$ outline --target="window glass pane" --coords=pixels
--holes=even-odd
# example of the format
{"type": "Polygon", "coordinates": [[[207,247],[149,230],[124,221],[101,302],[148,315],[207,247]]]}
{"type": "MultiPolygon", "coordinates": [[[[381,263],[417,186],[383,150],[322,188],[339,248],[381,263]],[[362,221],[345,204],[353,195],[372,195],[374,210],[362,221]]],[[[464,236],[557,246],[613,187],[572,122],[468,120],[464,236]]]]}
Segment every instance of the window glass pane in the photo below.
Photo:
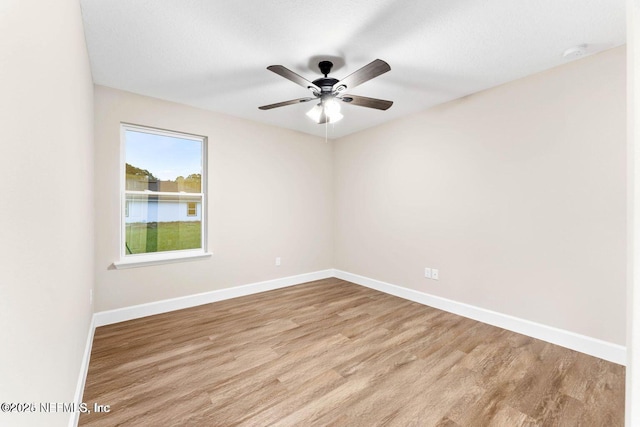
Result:
{"type": "Polygon", "coordinates": [[[129,214],[125,219],[125,246],[126,254],[137,254],[190,249],[198,249],[202,247],[201,234],[202,223],[201,212],[202,198],[197,196],[149,195],[126,194],[126,202],[129,207],[129,214]],[[188,215],[188,206],[191,202],[196,208],[195,215],[188,215]]]}
{"type": "Polygon", "coordinates": [[[181,138],[172,136],[160,135],[125,129],[126,177],[126,191],[146,191],[202,193],[202,141],[181,138]]]}
{"type": "Polygon", "coordinates": [[[204,249],[203,224],[203,165],[204,139],[176,133],[141,129],[123,124],[125,157],[125,181],[123,223],[124,246],[123,251],[124,255],[148,254],[161,252],[200,249],[204,249]]]}

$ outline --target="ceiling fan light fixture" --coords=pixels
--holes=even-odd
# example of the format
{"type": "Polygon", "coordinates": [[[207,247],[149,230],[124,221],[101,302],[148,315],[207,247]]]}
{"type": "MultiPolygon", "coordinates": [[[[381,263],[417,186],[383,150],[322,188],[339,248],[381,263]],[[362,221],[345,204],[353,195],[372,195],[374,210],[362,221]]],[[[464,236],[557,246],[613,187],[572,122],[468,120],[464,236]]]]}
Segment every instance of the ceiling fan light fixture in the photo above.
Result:
{"type": "Polygon", "coordinates": [[[306,113],[307,116],[315,122],[317,123],[319,121],[321,113],[322,113],[322,108],[320,104],[317,104],[310,110],[306,113]]]}
{"type": "Polygon", "coordinates": [[[340,112],[340,106],[336,100],[330,100],[323,103],[320,103],[316,105],[310,110],[305,114],[310,118],[316,123],[320,123],[323,111],[327,118],[327,123],[335,123],[341,120],[344,116],[340,112]]]}
{"type": "Polygon", "coordinates": [[[334,99],[329,99],[324,102],[325,113],[329,116],[331,116],[336,115],[340,113],[340,104],[334,99]]]}

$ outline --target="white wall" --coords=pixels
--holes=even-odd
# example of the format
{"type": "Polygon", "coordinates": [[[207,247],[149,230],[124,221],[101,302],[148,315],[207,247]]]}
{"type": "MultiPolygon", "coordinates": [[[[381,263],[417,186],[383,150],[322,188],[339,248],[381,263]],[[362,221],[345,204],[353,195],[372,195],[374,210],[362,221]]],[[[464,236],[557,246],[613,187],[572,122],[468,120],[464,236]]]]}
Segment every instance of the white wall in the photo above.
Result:
{"type": "Polygon", "coordinates": [[[183,296],[272,279],[332,268],[332,145],[319,138],[190,107],[104,87],[95,86],[96,182],[96,244],[96,310],[101,311],[183,296]],[[208,216],[209,220],[208,239],[213,256],[204,260],[120,270],[111,269],[111,264],[118,260],[120,230],[119,197],[120,121],[206,136],[208,140],[208,216]],[[282,257],[282,266],[275,267],[275,257],[282,257]]]}
{"type": "Polygon", "coordinates": [[[625,48],[618,48],[477,94],[336,141],[334,148],[334,191],[335,195],[334,266],[339,269],[614,343],[625,345],[625,247],[626,243],[625,48]],[[423,277],[424,267],[440,268],[440,281],[427,280],[423,277]]]}
{"type": "MultiPolygon", "coordinates": [[[[0,4],[0,160],[2,199],[0,207],[0,320],[2,339],[0,346],[0,402],[72,402],[77,382],[92,312],[89,296],[93,281],[93,211],[92,206],[93,172],[92,142],[93,134],[93,90],[78,1],[3,0],[0,4]]],[[[66,425],[71,414],[9,414],[0,412],[0,425],[49,426],[66,425]]]]}

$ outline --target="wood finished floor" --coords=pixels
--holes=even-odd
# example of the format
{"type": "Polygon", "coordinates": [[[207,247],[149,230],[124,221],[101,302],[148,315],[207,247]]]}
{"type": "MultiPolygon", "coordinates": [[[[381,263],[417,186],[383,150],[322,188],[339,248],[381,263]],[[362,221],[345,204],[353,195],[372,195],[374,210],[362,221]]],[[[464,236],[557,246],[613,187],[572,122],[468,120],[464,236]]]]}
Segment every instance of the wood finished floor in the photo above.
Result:
{"type": "Polygon", "coordinates": [[[400,426],[624,426],[624,367],[619,365],[336,279],[324,280],[97,328],[95,334],[83,402],[111,405],[110,413],[81,414],[80,426],[373,426],[377,425],[400,426]]]}

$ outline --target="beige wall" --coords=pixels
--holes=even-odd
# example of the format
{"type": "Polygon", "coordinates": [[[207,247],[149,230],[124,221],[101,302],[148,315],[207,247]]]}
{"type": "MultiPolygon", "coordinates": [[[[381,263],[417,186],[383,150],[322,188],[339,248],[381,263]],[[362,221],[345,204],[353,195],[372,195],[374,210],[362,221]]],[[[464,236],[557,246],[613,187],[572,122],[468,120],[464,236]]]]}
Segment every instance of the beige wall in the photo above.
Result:
{"type": "MultiPolygon", "coordinates": [[[[92,84],[78,0],[49,1],[9,0],[0,3],[0,170],[2,174],[0,216],[0,323],[3,341],[0,345],[0,402],[72,402],[74,396],[92,312],[89,298],[94,276],[93,261],[93,117],[92,84]]],[[[67,425],[70,414],[0,414],[0,425],[50,426],[67,425]]]]}
{"type": "Polygon", "coordinates": [[[102,311],[331,268],[332,264],[332,145],[319,138],[219,114],[104,87],[95,86],[96,197],[96,311],[102,311]],[[120,122],[125,122],[208,136],[209,249],[214,255],[209,259],[180,263],[116,270],[109,266],[118,259],[120,230],[119,197],[120,122]],[[275,257],[282,257],[282,266],[275,267],[275,257]]]}
{"type": "Polygon", "coordinates": [[[334,252],[335,268],[619,344],[625,344],[625,199],[626,195],[625,118],[625,48],[618,48],[434,108],[339,140],[334,145],[334,185],[335,201],[334,252]],[[434,267],[440,270],[440,281],[424,279],[424,267],[434,267]]]}

